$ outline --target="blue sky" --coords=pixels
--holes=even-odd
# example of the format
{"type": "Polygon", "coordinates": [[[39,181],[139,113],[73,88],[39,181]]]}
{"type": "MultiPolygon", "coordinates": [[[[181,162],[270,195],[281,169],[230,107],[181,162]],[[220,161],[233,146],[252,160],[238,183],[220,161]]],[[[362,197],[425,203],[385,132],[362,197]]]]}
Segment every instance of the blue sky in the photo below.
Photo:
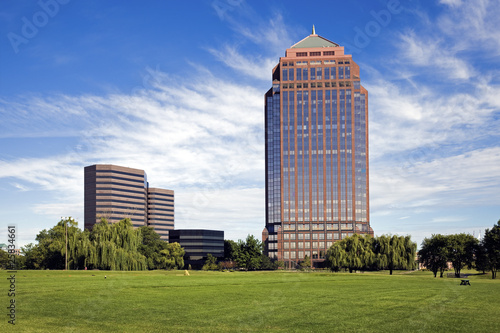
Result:
{"type": "Polygon", "coordinates": [[[264,224],[264,165],[263,96],[271,84],[271,70],[287,48],[310,34],[313,23],[318,34],[344,46],[361,68],[361,82],[369,90],[371,224],[376,234],[410,234],[417,243],[434,233],[482,233],[500,218],[500,74],[500,5],[498,1],[476,0],[406,1],[402,0],[316,1],[310,6],[301,1],[248,1],[238,0],[176,1],[96,1],[66,0],[18,1],[0,1],[0,220],[0,242],[7,237],[7,224],[17,224],[19,246],[33,241],[40,230],[54,226],[62,216],[73,216],[83,226],[83,166],[99,163],[114,164],[147,170],[150,186],[174,189],[176,197],[176,228],[208,228],[225,230],[226,239],[244,239],[248,233],[260,237],[264,224]]]}

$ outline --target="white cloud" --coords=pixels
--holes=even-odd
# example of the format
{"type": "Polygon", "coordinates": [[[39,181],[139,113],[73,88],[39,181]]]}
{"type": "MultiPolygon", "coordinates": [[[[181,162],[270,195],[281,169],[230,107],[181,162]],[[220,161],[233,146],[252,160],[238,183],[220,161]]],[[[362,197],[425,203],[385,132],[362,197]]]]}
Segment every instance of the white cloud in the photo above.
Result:
{"type": "Polygon", "coordinates": [[[246,75],[262,80],[269,80],[270,74],[277,61],[274,59],[268,58],[264,59],[258,55],[254,58],[240,54],[235,47],[227,45],[221,50],[213,49],[209,49],[209,52],[226,65],[231,68],[246,75]]]}
{"type": "Polygon", "coordinates": [[[470,142],[480,138],[498,135],[496,128],[499,124],[498,114],[500,102],[500,86],[484,80],[480,80],[473,90],[466,92],[449,93],[445,94],[439,89],[434,89],[421,85],[419,91],[391,81],[389,77],[383,78],[381,74],[375,72],[373,80],[364,84],[368,88],[370,99],[370,154],[373,159],[380,158],[386,154],[405,153],[413,156],[401,156],[405,159],[414,159],[418,155],[429,155],[439,150],[438,146],[444,144],[458,144],[462,142],[470,142]]]}
{"type": "Polygon", "coordinates": [[[461,5],[462,5],[462,0],[440,0],[439,3],[447,5],[451,7],[457,7],[461,5]]]}
{"type": "Polygon", "coordinates": [[[398,210],[414,211],[418,208],[424,207],[446,207],[485,206],[498,204],[498,189],[500,185],[500,147],[492,147],[464,153],[456,156],[438,158],[428,162],[422,162],[406,168],[399,168],[391,164],[385,164],[375,165],[372,170],[371,187],[371,205],[373,209],[385,211],[398,210]]]}
{"type": "Polygon", "coordinates": [[[404,60],[416,66],[423,67],[438,71],[440,76],[449,79],[467,80],[476,75],[474,68],[466,61],[458,57],[457,53],[462,50],[455,50],[445,45],[444,42],[436,38],[423,37],[417,34],[413,31],[409,31],[400,35],[401,42],[399,48],[404,60]]]}
{"type": "MultiPolygon", "coordinates": [[[[261,91],[251,87],[222,80],[209,75],[188,84],[183,84],[177,79],[160,74],[154,89],[144,89],[135,95],[115,94],[104,96],[55,96],[42,100],[38,98],[24,100],[25,110],[31,110],[45,123],[54,123],[54,130],[65,126],[65,122],[60,120],[68,110],[79,110],[73,121],[79,121],[81,141],[74,150],[64,154],[42,158],[26,158],[0,162],[0,178],[11,177],[57,194],[54,202],[37,204],[33,209],[38,214],[83,216],[83,166],[97,163],[108,163],[143,169],[147,172],[150,186],[167,188],[176,190],[176,209],[182,213],[177,215],[176,222],[180,225],[196,226],[245,223],[240,229],[255,228],[253,234],[259,234],[264,222],[263,186],[264,182],[263,100],[261,91]]],[[[15,113],[21,109],[9,109],[9,103],[5,103],[5,111],[15,113]]],[[[37,131],[33,123],[30,130],[37,131]]]]}
{"type": "Polygon", "coordinates": [[[486,0],[454,1],[450,0],[441,2],[451,6],[449,10],[444,12],[437,20],[437,25],[442,33],[451,38],[461,47],[470,49],[471,51],[481,49],[479,53],[474,52],[472,56],[482,58],[490,52],[494,52],[490,56],[498,56],[500,53],[500,30],[498,26],[498,18],[500,15],[500,7],[497,0],[486,0]]]}

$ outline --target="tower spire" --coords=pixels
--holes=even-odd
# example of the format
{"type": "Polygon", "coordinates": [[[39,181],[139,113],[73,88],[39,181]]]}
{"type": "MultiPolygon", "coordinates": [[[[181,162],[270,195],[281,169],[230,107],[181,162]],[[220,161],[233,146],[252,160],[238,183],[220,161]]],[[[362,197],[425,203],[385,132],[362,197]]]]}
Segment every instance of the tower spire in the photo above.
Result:
{"type": "Polygon", "coordinates": [[[315,28],[314,24],[313,23],[312,30],[312,35],[316,35],[315,28]]]}

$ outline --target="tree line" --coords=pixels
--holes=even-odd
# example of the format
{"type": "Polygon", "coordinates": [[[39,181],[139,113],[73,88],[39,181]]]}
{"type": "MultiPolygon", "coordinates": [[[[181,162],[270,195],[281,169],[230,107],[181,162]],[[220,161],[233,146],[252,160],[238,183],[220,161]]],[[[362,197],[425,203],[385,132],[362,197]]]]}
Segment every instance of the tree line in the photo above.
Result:
{"type": "Polygon", "coordinates": [[[368,235],[361,235],[355,234],[351,236],[336,242],[328,249],[326,256],[326,266],[336,272],[343,270],[351,272],[357,271],[378,270],[389,270],[390,274],[395,270],[403,269],[408,270],[417,268],[417,264],[415,260],[416,256],[416,243],[412,242],[410,236],[384,235],[377,237],[372,237],[368,235]]]}
{"type": "Polygon", "coordinates": [[[70,218],[60,220],[53,228],[48,230],[44,229],[36,237],[38,244],[31,243],[20,249],[24,256],[16,256],[18,269],[66,269],[86,269],[119,270],[177,269],[184,267],[184,251],[178,243],[169,243],[162,241],[153,228],[145,226],[134,229],[130,219],[124,219],[116,223],[109,223],[104,219],[94,225],[91,231],[78,229],[76,221],[70,218]]]}
{"type": "Polygon", "coordinates": [[[248,235],[245,240],[238,240],[238,242],[227,240],[224,241],[224,259],[217,263],[213,258],[208,258],[206,263],[204,269],[214,270],[235,269],[235,268],[247,270],[273,270],[284,267],[284,262],[273,260],[263,254],[263,243],[252,235],[248,235]]]}
{"type": "Polygon", "coordinates": [[[449,235],[443,235],[437,234],[423,240],[421,249],[418,254],[419,260],[426,268],[432,271],[435,277],[439,271],[442,278],[443,274],[448,267],[448,263],[451,262],[456,277],[460,277],[461,270],[465,267],[471,269],[473,268],[484,273],[487,271],[492,271],[492,279],[496,279],[496,274],[500,267],[500,220],[492,229],[486,229],[483,239],[479,241],[474,237],[465,233],[449,235]]]}

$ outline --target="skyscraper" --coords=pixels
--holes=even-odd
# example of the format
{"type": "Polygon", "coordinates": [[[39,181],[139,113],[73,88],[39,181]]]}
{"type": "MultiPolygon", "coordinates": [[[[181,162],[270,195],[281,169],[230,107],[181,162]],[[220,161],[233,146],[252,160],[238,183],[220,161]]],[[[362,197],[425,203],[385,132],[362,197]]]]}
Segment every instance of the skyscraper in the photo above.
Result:
{"type": "Polygon", "coordinates": [[[313,27],[313,33],[289,48],[272,71],[273,86],[265,95],[266,157],[266,226],[262,235],[266,253],[269,257],[284,261],[289,268],[308,256],[316,267],[324,260],[327,249],[336,241],[354,234],[373,234],[369,221],[368,126],[368,92],[360,83],[360,69],[350,55],[345,55],[343,47],[316,34],[313,27]]]}
{"type": "Polygon", "coordinates": [[[170,190],[149,187],[146,173],[142,170],[112,165],[99,164],[84,167],[84,225],[86,229],[91,229],[94,224],[105,218],[112,223],[129,217],[134,227],[140,227],[145,225],[153,227],[163,240],[168,241],[169,231],[174,229],[174,191],[170,190]]]}

